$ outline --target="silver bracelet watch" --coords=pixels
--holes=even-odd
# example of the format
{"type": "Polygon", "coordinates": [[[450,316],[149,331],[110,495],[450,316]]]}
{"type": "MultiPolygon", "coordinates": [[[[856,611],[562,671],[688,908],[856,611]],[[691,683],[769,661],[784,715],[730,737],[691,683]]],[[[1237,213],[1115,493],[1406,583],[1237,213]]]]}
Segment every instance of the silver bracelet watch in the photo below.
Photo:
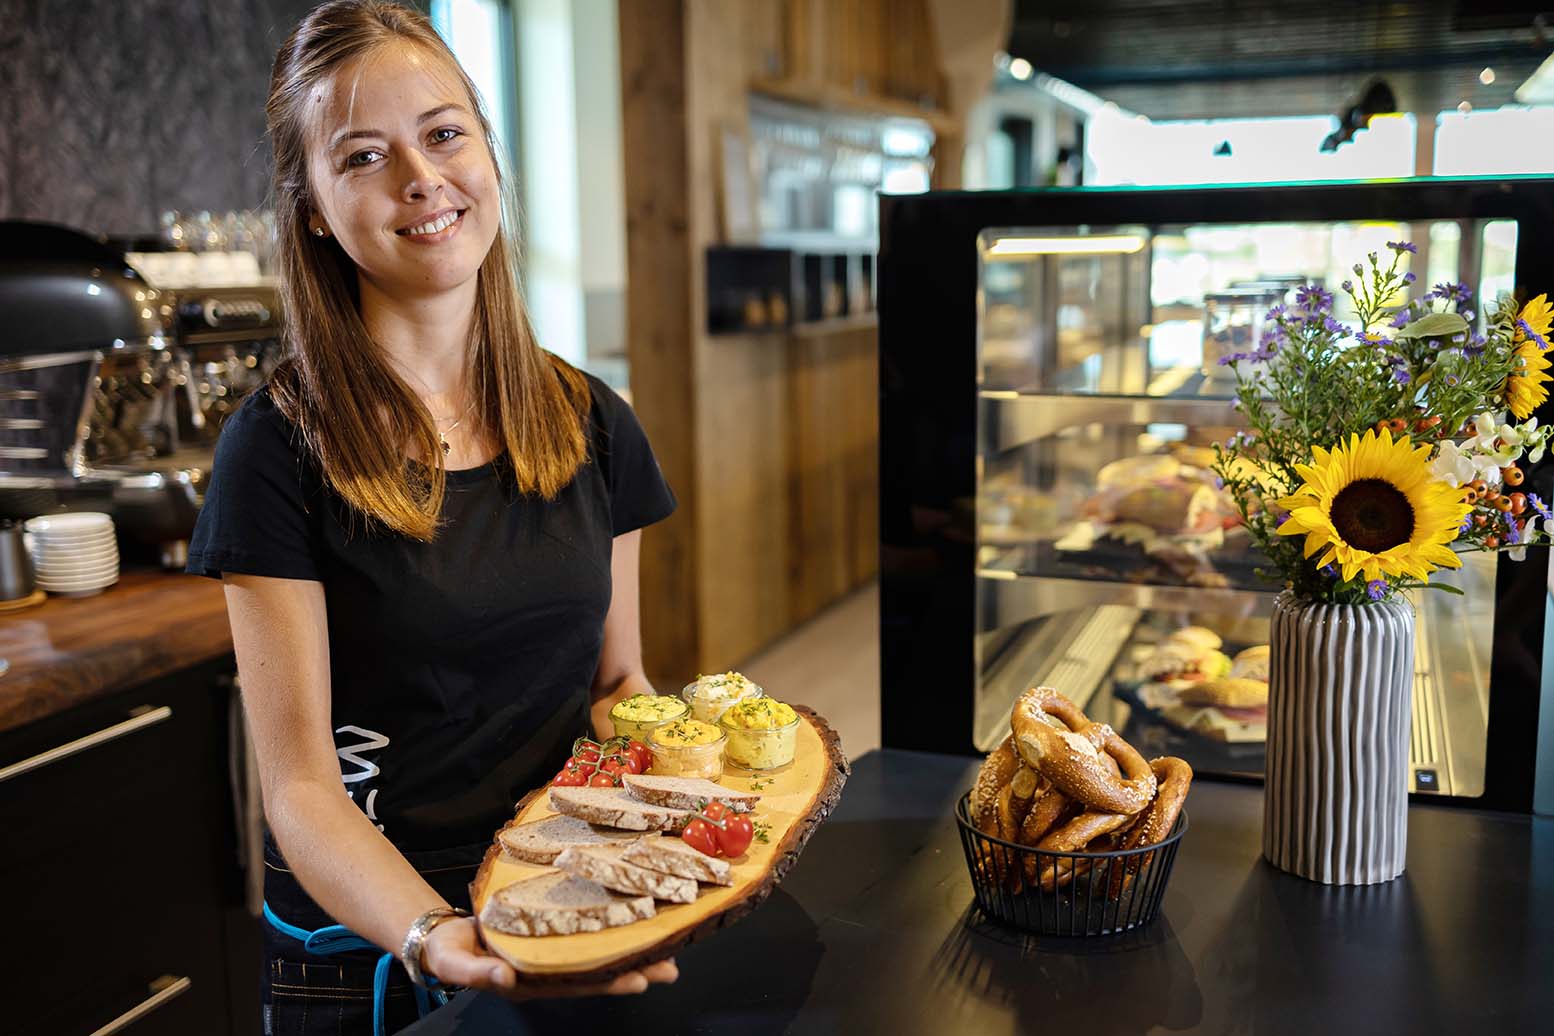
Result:
{"type": "Polygon", "coordinates": [[[413,984],[425,988],[428,984],[421,968],[421,956],[425,941],[434,928],[446,921],[454,918],[471,916],[470,911],[458,908],[440,907],[425,911],[410,925],[398,956],[413,984]]]}

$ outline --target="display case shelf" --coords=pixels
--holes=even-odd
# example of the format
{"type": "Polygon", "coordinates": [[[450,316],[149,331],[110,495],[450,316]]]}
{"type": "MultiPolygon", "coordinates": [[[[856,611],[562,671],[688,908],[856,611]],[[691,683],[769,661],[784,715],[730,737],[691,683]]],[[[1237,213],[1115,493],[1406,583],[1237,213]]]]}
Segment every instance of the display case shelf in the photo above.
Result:
{"type": "Polygon", "coordinates": [[[986,391],[979,394],[984,416],[984,454],[1001,452],[1081,425],[1098,424],[1112,427],[1175,424],[1190,426],[1239,426],[1241,419],[1231,399],[1178,396],[1147,397],[1088,394],[1082,395],[986,391]]]}
{"type": "Polygon", "coordinates": [[[980,619],[978,632],[986,632],[1014,622],[1055,614],[1081,607],[1120,605],[1154,611],[1185,612],[1198,611],[1247,616],[1270,616],[1277,589],[1258,590],[1242,588],[1207,589],[1198,587],[1143,584],[1118,581],[1031,576],[994,568],[976,569],[976,589],[980,619]]]}

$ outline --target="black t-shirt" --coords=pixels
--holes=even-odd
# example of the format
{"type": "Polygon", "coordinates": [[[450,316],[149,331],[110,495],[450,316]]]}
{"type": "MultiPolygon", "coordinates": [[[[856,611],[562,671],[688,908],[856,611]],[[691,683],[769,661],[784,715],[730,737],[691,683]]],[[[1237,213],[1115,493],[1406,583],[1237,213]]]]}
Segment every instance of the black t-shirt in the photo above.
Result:
{"type": "Polygon", "coordinates": [[[549,779],[564,761],[575,737],[589,730],[589,689],[598,664],[610,599],[612,538],[668,517],[676,505],[634,412],[613,391],[592,376],[588,460],[553,502],[516,493],[500,459],[477,468],[448,472],[442,526],[430,544],[382,530],[370,531],[325,484],[295,429],[278,411],[267,389],[258,390],[227,419],[218,443],[212,475],[189,551],[187,571],[218,578],[225,572],[320,581],[327,600],[333,732],[345,784],[355,802],[401,850],[443,849],[488,841],[524,793],[549,779]]]}

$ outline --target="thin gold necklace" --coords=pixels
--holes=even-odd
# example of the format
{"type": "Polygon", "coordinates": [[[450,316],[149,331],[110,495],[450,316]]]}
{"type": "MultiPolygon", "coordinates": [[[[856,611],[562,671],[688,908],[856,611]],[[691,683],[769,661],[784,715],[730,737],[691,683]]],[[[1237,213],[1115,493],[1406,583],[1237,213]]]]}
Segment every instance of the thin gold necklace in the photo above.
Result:
{"type": "Polygon", "coordinates": [[[446,436],[458,428],[474,409],[474,401],[472,401],[464,413],[451,425],[445,430],[438,430],[438,435],[442,450],[446,456],[451,450],[451,444],[446,436]]]}

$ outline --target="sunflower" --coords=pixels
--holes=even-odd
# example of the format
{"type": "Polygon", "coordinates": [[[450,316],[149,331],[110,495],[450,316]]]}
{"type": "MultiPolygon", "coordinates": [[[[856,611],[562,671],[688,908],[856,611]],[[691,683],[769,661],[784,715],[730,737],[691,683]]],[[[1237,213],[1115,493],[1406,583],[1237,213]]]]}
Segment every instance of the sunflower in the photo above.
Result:
{"type": "Polygon", "coordinates": [[[1554,307],[1548,303],[1546,295],[1540,295],[1527,303],[1518,315],[1513,336],[1513,369],[1505,381],[1503,391],[1507,406],[1518,419],[1525,419],[1549,397],[1545,383],[1554,380],[1548,372],[1551,364],[1545,353],[1549,346],[1550,321],[1554,319],[1554,307]]]}
{"type": "Polygon", "coordinates": [[[1405,437],[1394,441],[1389,431],[1370,431],[1330,450],[1313,446],[1314,464],[1295,466],[1304,483],[1292,494],[1275,502],[1290,515],[1277,530],[1282,535],[1306,535],[1305,557],[1321,554],[1315,565],[1320,568],[1336,561],[1346,582],[1362,571],[1367,581],[1408,575],[1423,581],[1437,567],[1461,567],[1460,559],[1449,547],[1471,507],[1462,498],[1463,491],[1431,475],[1429,445],[1414,447],[1405,437]]]}

